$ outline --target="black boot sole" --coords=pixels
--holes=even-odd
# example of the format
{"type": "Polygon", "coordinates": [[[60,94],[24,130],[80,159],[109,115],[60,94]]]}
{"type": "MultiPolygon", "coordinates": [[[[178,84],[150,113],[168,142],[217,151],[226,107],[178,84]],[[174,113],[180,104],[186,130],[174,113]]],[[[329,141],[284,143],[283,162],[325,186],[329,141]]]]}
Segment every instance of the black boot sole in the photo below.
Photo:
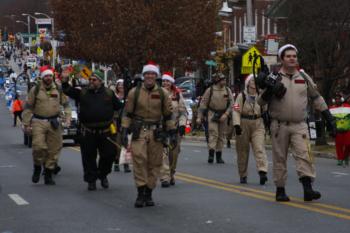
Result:
{"type": "Polygon", "coordinates": [[[40,174],[38,175],[33,175],[32,178],[32,182],[34,183],[38,183],[40,180],[40,174]]]}

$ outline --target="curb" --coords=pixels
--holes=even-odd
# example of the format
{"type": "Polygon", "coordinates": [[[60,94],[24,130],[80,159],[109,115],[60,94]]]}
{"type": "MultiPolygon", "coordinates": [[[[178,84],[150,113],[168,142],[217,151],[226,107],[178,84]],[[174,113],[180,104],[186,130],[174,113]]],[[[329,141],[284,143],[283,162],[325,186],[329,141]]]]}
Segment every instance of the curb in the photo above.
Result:
{"type": "MultiPolygon", "coordinates": [[[[195,142],[206,143],[206,141],[205,137],[199,136],[185,136],[181,139],[184,141],[189,142],[195,142]]],[[[328,153],[319,151],[312,151],[314,156],[319,158],[336,159],[336,155],[332,153],[328,153]]],[[[265,145],[266,149],[271,150],[272,148],[273,147],[269,144],[265,145]]],[[[235,140],[232,140],[230,141],[234,143],[230,143],[233,145],[235,144],[235,140]]]]}

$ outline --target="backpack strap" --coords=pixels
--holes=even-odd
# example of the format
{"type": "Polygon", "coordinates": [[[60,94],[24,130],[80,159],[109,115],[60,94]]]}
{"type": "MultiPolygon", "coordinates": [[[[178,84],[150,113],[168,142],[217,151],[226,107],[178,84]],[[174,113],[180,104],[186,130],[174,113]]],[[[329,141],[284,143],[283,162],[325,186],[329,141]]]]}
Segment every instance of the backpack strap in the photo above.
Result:
{"type": "Polygon", "coordinates": [[[140,95],[140,91],[141,87],[140,83],[136,86],[135,93],[133,104],[133,107],[132,116],[134,116],[136,109],[138,100],[140,95]]]}
{"type": "Polygon", "coordinates": [[[164,98],[164,93],[163,89],[159,86],[158,87],[158,91],[160,95],[161,101],[161,107],[162,115],[164,115],[164,107],[163,104],[164,106],[164,102],[165,96],[164,98]]]}
{"type": "Polygon", "coordinates": [[[210,90],[209,97],[207,104],[207,108],[209,108],[209,107],[213,93],[213,86],[210,86],[210,90]]]}

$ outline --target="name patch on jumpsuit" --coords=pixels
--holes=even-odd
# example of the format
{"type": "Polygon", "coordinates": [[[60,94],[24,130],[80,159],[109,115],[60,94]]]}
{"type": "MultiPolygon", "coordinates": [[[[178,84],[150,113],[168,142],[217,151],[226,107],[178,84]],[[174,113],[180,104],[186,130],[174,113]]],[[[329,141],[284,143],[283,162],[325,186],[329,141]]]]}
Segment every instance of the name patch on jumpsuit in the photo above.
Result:
{"type": "Polygon", "coordinates": [[[301,79],[296,79],[295,82],[297,84],[305,84],[305,80],[301,79]]]}
{"type": "Polygon", "coordinates": [[[160,99],[160,95],[154,94],[152,94],[151,97],[151,99],[160,99]]]}

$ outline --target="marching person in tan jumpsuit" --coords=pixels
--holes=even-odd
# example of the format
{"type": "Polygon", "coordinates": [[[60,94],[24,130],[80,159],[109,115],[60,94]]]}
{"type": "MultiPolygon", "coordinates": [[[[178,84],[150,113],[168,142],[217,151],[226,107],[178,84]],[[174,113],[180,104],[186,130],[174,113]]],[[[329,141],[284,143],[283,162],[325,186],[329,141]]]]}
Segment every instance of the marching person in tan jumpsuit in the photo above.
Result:
{"type": "MultiPolygon", "coordinates": [[[[290,201],[289,197],[285,194],[285,187],[287,176],[287,159],[289,146],[291,147],[296,164],[297,173],[304,189],[304,201],[312,201],[320,198],[322,194],[312,189],[312,183],[316,175],[312,155],[310,149],[308,126],[306,122],[308,98],[312,101],[314,109],[321,111],[330,128],[333,135],[335,131],[335,123],[322,96],[320,95],[314,82],[304,71],[298,71],[297,49],[294,45],[288,44],[279,49],[279,57],[282,63],[282,67],[277,75],[277,82],[272,86],[268,86],[260,96],[259,100],[259,104],[263,105],[268,103],[268,107],[271,118],[271,130],[273,163],[273,176],[276,187],[276,201],[290,201]]],[[[260,83],[257,79],[258,86],[261,87],[260,83]]]]}
{"type": "Polygon", "coordinates": [[[177,137],[177,146],[174,148],[165,148],[163,156],[163,163],[160,176],[162,188],[163,187],[165,188],[171,185],[175,185],[175,180],[174,175],[176,171],[177,161],[180,150],[181,137],[185,134],[185,130],[187,118],[187,112],[184,100],[180,90],[175,86],[175,80],[171,72],[164,72],[162,79],[162,85],[171,95],[173,111],[175,122],[178,134],[177,137]]]}
{"type": "Polygon", "coordinates": [[[139,85],[131,90],[128,95],[125,108],[125,115],[122,119],[122,144],[125,146],[129,145],[127,136],[128,132],[132,133],[131,149],[133,157],[134,178],[138,191],[138,195],[134,207],[139,208],[145,206],[155,206],[152,197],[152,190],[156,187],[156,183],[159,176],[159,172],[162,165],[162,160],[163,148],[167,138],[167,133],[170,137],[170,147],[176,147],[177,141],[177,135],[172,113],[172,107],[171,98],[169,92],[162,88],[156,85],[156,79],[159,74],[159,68],[154,64],[148,64],[143,67],[142,75],[143,73],[144,83],[139,85]]]}
{"type": "Polygon", "coordinates": [[[249,152],[251,144],[255,157],[257,170],[260,177],[260,184],[264,185],[267,180],[268,165],[265,147],[265,127],[262,117],[262,107],[257,102],[257,93],[253,75],[251,74],[246,78],[244,91],[238,95],[234,105],[233,118],[233,123],[236,134],[236,146],[238,170],[240,177],[240,183],[244,184],[247,183],[249,152]]]}
{"type": "Polygon", "coordinates": [[[61,106],[63,106],[66,119],[66,124],[69,125],[71,117],[71,111],[67,97],[59,90],[57,86],[53,81],[53,71],[49,68],[41,72],[40,77],[43,79],[38,84],[31,89],[28,95],[28,99],[23,114],[23,120],[24,130],[27,132],[32,133],[33,139],[32,144],[33,152],[34,170],[32,178],[32,183],[38,183],[40,178],[41,171],[41,167],[45,166],[45,175],[44,180],[46,185],[54,185],[55,183],[51,176],[58,161],[59,154],[62,147],[62,138],[61,127],[58,119],[61,112],[61,106]]]}
{"type": "Polygon", "coordinates": [[[209,141],[208,146],[209,152],[208,163],[213,163],[214,157],[216,151],[216,163],[224,163],[222,156],[222,152],[225,136],[225,131],[227,127],[227,119],[231,111],[231,106],[233,102],[233,99],[231,91],[226,85],[226,80],[224,75],[220,74],[214,74],[214,84],[206,90],[203,96],[200,104],[200,108],[198,113],[197,124],[200,125],[207,111],[209,134],[209,141]]]}

